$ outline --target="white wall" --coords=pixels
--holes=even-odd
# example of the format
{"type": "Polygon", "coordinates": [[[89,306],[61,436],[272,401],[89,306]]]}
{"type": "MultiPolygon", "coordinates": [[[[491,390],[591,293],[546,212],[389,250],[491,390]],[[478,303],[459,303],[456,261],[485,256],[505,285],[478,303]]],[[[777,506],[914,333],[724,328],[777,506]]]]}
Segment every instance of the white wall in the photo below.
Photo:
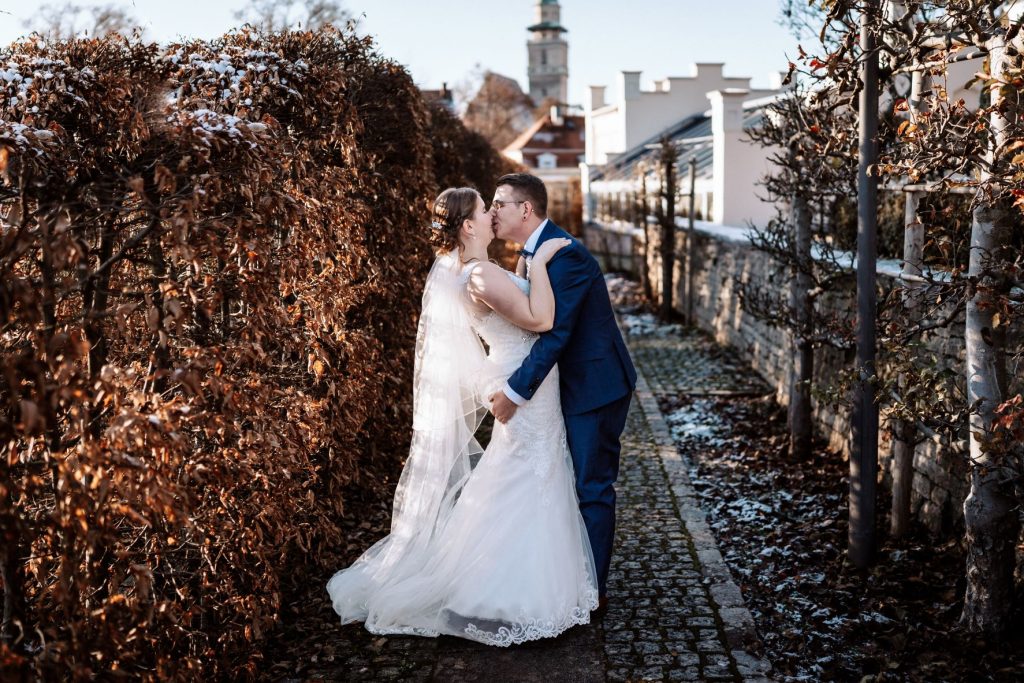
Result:
{"type": "MultiPolygon", "coordinates": [[[[671,77],[655,81],[654,90],[642,90],[640,86],[641,71],[622,71],[617,77],[616,100],[610,101],[605,97],[605,86],[591,86],[591,102],[586,107],[587,127],[587,164],[603,164],[688,116],[707,111],[706,92],[730,88],[749,89],[750,77],[724,77],[721,63],[698,63],[693,66],[691,76],[671,77]]],[[[776,92],[772,90],[750,90],[750,98],[776,92]]]]}
{"type": "Polygon", "coordinates": [[[944,85],[948,91],[949,102],[954,102],[961,98],[964,100],[969,110],[977,110],[980,103],[981,87],[977,82],[969,91],[963,87],[977,72],[982,71],[984,63],[984,59],[973,59],[947,65],[945,84],[937,77],[933,79],[933,86],[944,85]]]}
{"type": "Polygon", "coordinates": [[[712,221],[717,224],[732,225],[746,225],[748,221],[763,227],[775,212],[773,205],[758,198],[764,192],[758,183],[769,170],[768,150],[750,141],[743,129],[744,103],[749,97],[749,91],[741,89],[728,89],[709,92],[706,96],[711,104],[713,140],[713,168],[714,198],[712,210],[712,221]]]}

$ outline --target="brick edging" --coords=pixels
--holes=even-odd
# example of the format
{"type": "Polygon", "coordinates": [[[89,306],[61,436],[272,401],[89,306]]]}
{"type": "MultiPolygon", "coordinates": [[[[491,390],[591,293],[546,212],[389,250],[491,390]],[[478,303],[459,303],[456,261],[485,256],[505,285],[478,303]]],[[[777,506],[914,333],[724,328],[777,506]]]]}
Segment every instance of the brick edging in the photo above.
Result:
{"type": "MultiPolygon", "coordinates": [[[[651,430],[661,463],[668,478],[680,517],[692,539],[694,550],[712,602],[716,605],[733,661],[745,683],[772,683],[770,661],[750,653],[751,649],[759,649],[760,641],[755,629],[753,618],[743,599],[742,595],[721,555],[688,475],[690,464],[677,448],[641,366],[637,365],[637,380],[635,394],[651,430]]],[[[628,347],[630,339],[623,329],[623,335],[628,347]]]]}

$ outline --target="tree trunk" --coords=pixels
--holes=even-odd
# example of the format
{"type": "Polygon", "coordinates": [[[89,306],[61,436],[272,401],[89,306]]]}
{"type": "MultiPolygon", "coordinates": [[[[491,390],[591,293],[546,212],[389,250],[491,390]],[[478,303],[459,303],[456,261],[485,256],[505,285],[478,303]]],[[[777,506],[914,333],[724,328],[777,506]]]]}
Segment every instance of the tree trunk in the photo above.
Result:
{"type": "MultiPolygon", "coordinates": [[[[154,234],[149,241],[148,247],[150,264],[153,274],[152,283],[149,293],[156,315],[155,346],[152,359],[153,374],[149,379],[156,393],[163,393],[167,387],[167,376],[170,370],[169,335],[164,326],[164,297],[160,287],[161,283],[167,280],[167,267],[158,233],[154,234]]],[[[155,216],[152,220],[158,220],[155,216]]]]}
{"type": "MultiPolygon", "coordinates": [[[[95,383],[99,378],[102,367],[106,364],[108,356],[107,340],[103,332],[103,320],[107,313],[111,272],[112,268],[107,268],[93,281],[86,285],[83,296],[84,320],[83,330],[89,345],[88,370],[91,384],[95,383]]],[[[103,228],[96,261],[98,266],[104,263],[112,256],[114,240],[114,226],[107,224],[103,228]]],[[[103,431],[98,417],[103,408],[98,405],[93,405],[89,414],[88,432],[94,438],[98,438],[103,431]]]]}
{"type": "Polygon", "coordinates": [[[661,226],[661,239],[662,283],[660,315],[663,320],[668,320],[672,317],[673,305],[673,284],[675,233],[675,227],[666,217],[661,226]]]}
{"type": "MultiPolygon", "coordinates": [[[[896,420],[893,429],[892,496],[890,523],[890,534],[898,539],[908,531],[910,522],[913,461],[917,432],[916,426],[912,421],[896,420]]],[[[908,278],[902,281],[902,295],[907,322],[913,325],[918,316],[919,300],[915,292],[918,286],[913,279],[921,276],[923,255],[924,227],[918,216],[919,203],[923,196],[921,192],[907,192],[905,200],[905,235],[902,274],[908,278]]],[[[908,388],[906,376],[901,374],[898,380],[899,395],[904,397],[908,388]]],[[[920,76],[915,71],[915,80],[919,82],[920,76]]]]}
{"type": "Polygon", "coordinates": [[[992,439],[992,426],[996,417],[994,410],[1006,396],[1005,373],[1006,355],[1001,335],[992,332],[994,308],[992,304],[993,297],[985,287],[993,283],[988,259],[1008,237],[1008,215],[979,206],[974,213],[970,260],[970,276],[978,278],[978,286],[967,303],[966,322],[966,354],[968,403],[978,408],[970,415],[970,492],[963,506],[967,546],[967,586],[961,623],[973,632],[1000,633],[1007,627],[1012,613],[1014,590],[1015,548],[1019,530],[1019,519],[1011,483],[1007,483],[1011,444],[992,439]]]}
{"type": "Polygon", "coordinates": [[[796,458],[805,459],[810,456],[812,443],[811,384],[813,376],[813,348],[811,340],[813,323],[810,290],[812,286],[811,271],[811,215],[806,197],[796,191],[791,205],[796,271],[790,285],[790,298],[795,317],[796,324],[793,354],[793,369],[790,386],[788,420],[790,431],[790,452],[796,458]]]}
{"type": "Polygon", "coordinates": [[[640,267],[640,279],[645,298],[649,301],[653,301],[653,292],[649,268],[650,242],[647,229],[648,201],[645,172],[641,168],[640,175],[640,191],[638,203],[637,227],[642,231],[642,255],[640,267]]]}
{"type": "Polygon", "coordinates": [[[0,642],[9,644],[33,630],[26,620],[24,577],[22,555],[24,551],[21,532],[11,496],[14,487],[6,467],[2,478],[4,494],[0,509],[4,510],[1,519],[3,519],[2,546],[0,546],[0,580],[3,584],[3,612],[0,624],[0,642]]]}
{"type": "Polygon", "coordinates": [[[857,246],[857,370],[859,377],[854,404],[853,427],[853,443],[850,460],[850,500],[848,540],[848,555],[855,565],[863,569],[873,562],[875,546],[875,498],[877,471],[878,407],[875,398],[876,297],[877,225],[877,178],[868,173],[877,160],[878,90],[878,57],[871,28],[871,14],[878,11],[877,0],[871,0],[865,5],[861,19],[861,51],[864,56],[861,68],[862,87],[859,105],[858,231],[857,246]]]}
{"type": "MultiPolygon", "coordinates": [[[[979,197],[979,205],[974,209],[969,262],[969,277],[974,286],[966,308],[966,380],[969,405],[976,408],[970,416],[970,491],[963,506],[967,546],[966,576],[967,584],[961,624],[970,631],[997,634],[1006,630],[1013,612],[1015,548],[1019,532],[1019,517],[1007,471],[1014,444],[992,438],[995,410],[1006,395],[1006,353],[1003,335],[993,329],[997,285],[1004,274],[998,260],[1009,243],[1010,217],[1004,207],[992,206],[987,198],[979,197]]],[[[1000,77],[991,88],[992,105],[990,146],[987,154],[989,163],[996,163],[996,151],[1006,144],[1008,123],[999,110],[1002,98],[999,84],[1011,63],[1001,35],[990,41],[989,54],[992,75],[1000,77]]],[[[987,181],[987,172],[982,172],[981,182],[987,181]]]]}

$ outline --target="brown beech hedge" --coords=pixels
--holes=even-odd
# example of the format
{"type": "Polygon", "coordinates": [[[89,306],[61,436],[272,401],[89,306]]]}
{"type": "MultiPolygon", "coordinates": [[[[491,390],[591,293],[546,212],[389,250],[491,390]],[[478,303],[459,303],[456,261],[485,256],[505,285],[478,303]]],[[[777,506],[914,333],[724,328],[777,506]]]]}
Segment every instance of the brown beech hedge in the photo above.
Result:
{"type": "Polygon", "coordinates": [[[35,37],[10,45],[0,53],[0,348],[0,445],[0,576],[4,599],[0,678],[142,679],[249,678],[258,674],[260,642],[272,632],[281,606],[284,579],[321,578],[325,553],[341,542],[340,524],[355,493],[383,491],[407,447],[412,357],[419,293],[431,258],[424,234],[429,200],[445,185],[475,184],[488,196],[507,163],[446,111],[426,103],[403,67],[379,55],[368,39],[331,30],[266,35],[242,29],[215,40],[161,46],[117,37],[47,43],[35,37]]]}

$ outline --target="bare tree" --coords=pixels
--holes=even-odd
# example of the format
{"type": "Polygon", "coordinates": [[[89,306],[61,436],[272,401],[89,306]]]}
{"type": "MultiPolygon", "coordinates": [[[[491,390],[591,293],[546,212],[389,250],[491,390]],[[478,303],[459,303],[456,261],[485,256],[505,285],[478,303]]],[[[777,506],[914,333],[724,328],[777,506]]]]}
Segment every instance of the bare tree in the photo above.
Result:
{"type": "MultiPolygon", "coordinates": [[[[969,448],[970,490],[963,507],[966,538],[966,588],[961,622],[969,631],[999,634],[1009,627],[1014,606],[1015,548],[1019,544],[1022,470],[1020,436],[1024,431],[1024,386],[1009,371],[1009,354],[1020,353],[1019,341],[1011,348],[1012,334],[1022,322],[1021,281],[1022,264],[1019,210],[1024,212],[1024,115],[1018,82],[1024,72],[1022,30],[1024,15],[1020,4],[994,0],[971,0],[962,2],[888,3],[887,11],[874,14],[868,29],[876,38],[883,71],[893,75],[925,68],[933,83],[914,119],[899,122],[884,149],[876,171],[901,183],[924,183],[942,193],[968,189],[973,192],[969,263],[966,268],[947,259],[944,265],[945,283],[926,277],[924,284],[948,301],[956,302],[964,316],[965,367],[962,377],[967,393],[963,402],[969,448]],[[944,84],[947,63],[984,58],[976,79],[985,89],[979,106],[968,106],[963,99],[950,97],[944,84]]],[[[859,94],[856,71],[866,54],[857,54],[854,27],[848,27],[847,38],[810,65],[853,94],[859,94]]],[[[884,342],[890,357],[899,357],[908,344],[926,331],[955,323],[956,314],[929,320],[893,322],[884,342]]],[[[935,417],[934,400],[923,415],[910,400],[898,396],[893,403],[902,418],[935,417]]],[[[859,16],[859,0],[832,1],[828,19],[859,16]]],[[[912,359],[896,371],[920,370],[922,359],[912,359]]],[[[912,106],[898,99],[888,105],[901,112],[912,106]]]]}
{"type": "Polygon", "coordinates": [[[642,236],[640,244],[641,254],[639,268],[639,275],[645,298],[650,301],[654,300],[649,268],[649,236],[647,227],[649,211],[649,199],[647,183],[647,164],[642,161],[638,164],[637,171],[640,188],[636,196],[635,217],[633,222],[641,231],[642,236]]]}
{"type": "Polygon", "coordinates": [[[665,321],[671,319],[673,307],[674,279],[676,248],[675,240],[676,228],[676,202],[679,197],[679,186],[676,168],[680,152],[668,136],[663,136],[660,143],[658,155],[660,188],[654,199],[655,216],[660,227],[660,252],[662,269],[661,280],[661,297],[660,316],[665,321]]]}
{"type": "Polygon", "coordinates": [[[515,80],[492,72],[483,72],[478,90],[467,102],[463,120],[467,127],[481,134],[497,149],[502,149],[510,143],[534,121],[534,103],[522,90],[515,80]]]}
{"type": "Polygon", "coordinates": [[[821,3],[807,0],[780,0],[780,13],[778,23],[789,30],[797,39],[809,39],[819,35],[827,15],[827,9],[821,3]]]}
{"type": "Polygon", "coordinates": [[[248,22],[270,32],[274,32],[292,28],[299,28],[309,30],[317,30],[329,24],[343,29],[347,24],[355,25],[358,21],[351,12],[344,8],[341,3],[334,0],[249,0],[248,4],[234,13],[236,19],[248,22]]]}
{"type": "Polygon", "coordinates": [[[38,8],[35,14],[23,22],[24,27],[48,37],[56,39],[64,39],[82,35],[95,36],[103,36],[112,33],[131,34],[139,24],[138,20],[124,9],[111,4],[103,5],[80,5],[70,1],[63,4],[53,3],[45,3],[38,8]]]}
{"type": "Polygon", "coordinates": [[[823,221],[815,225],[812,219],[812,206],[829,205],[853,193],[856,158],[853,111],[844,104],[841,94],[827,88],[812,90],[799,86],[767,106],[764,124],[749,133],[754,142],[768,148],[773,170],[761,181],[767,196],[779,207],[777,215],[763,227],[752,226],[754,247],[769,254],[780,267],[780,273],[788,284],[787,291],[740,282],[740,301],[746,311],[772,325],[787,330],[792,340],[789,409],[790,451],[795,457],[807,458],[812,448],[812,386],[815,349],[824,345],[849,349],[851,320],[830,316],[818,302],[824,298],[850,289],[851,274],[824,233],[833,226],[823,221]],[[812,247],[816,248],[818,258],[812,258],[812,247]]]}

